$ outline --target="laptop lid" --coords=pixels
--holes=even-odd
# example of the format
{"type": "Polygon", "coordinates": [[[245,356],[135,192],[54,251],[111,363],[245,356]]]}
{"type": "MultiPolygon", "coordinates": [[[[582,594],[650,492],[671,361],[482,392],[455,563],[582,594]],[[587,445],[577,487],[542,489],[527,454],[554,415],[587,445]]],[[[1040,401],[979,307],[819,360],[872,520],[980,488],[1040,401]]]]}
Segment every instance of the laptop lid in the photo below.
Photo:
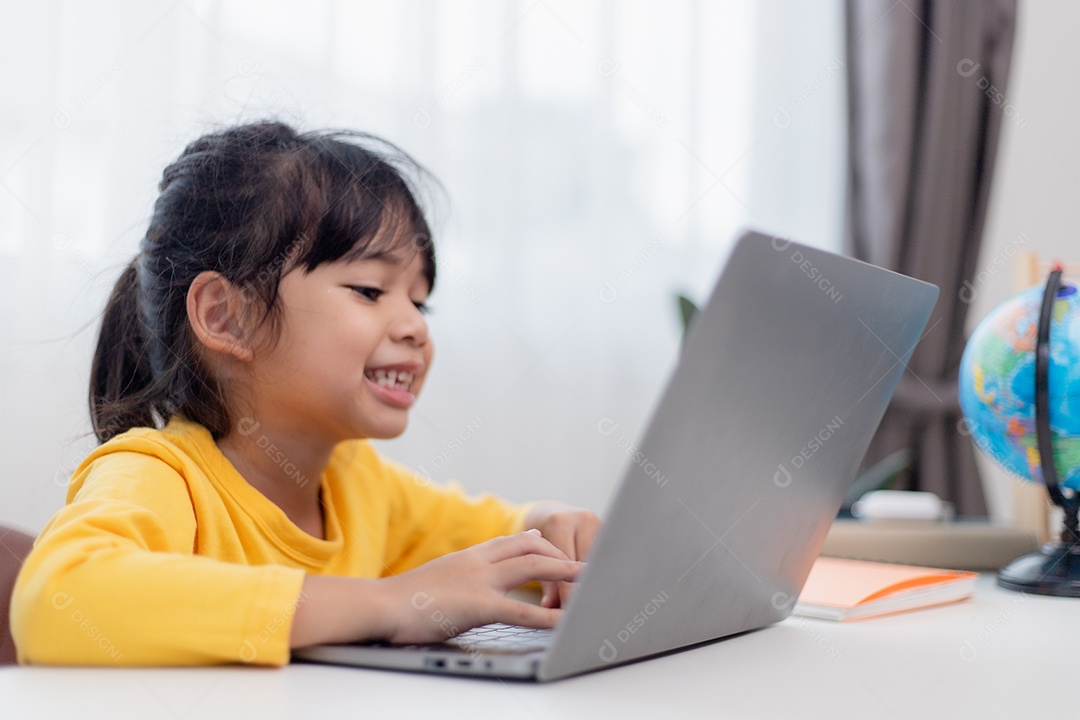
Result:
{"type": "MultiPolygon", "coordinates": [[[[626,470],[583,573],[548,649],[523,654],[465,650],[450,643],[419,646],[348,644],[314,646],[296,651],[293,657],[312,661],[433,672],[549,680],[608,667],[751,630],[781,620],[789,613],[936,301],[937,287],[854,260],[755,232],[746,232],[736,244],[708,301],[691,326],[680,358],[626,470]]],[[[614,422],[601,422],[596,430],[610,432],[614,422]]]]}
{"type": "MultiPolygon", "coordinates": [[[[681,356],[618,489],[586,567],[537,673],[543,681],[606,667],[765,626],[787,617],[930,315],[938,293],[936,286],[854,260],[753,231],[738,240],[708,301],[691,326],[681,356]]],[[[602,422],[597,431],[606,433],[612,424],[602,422]]]]}

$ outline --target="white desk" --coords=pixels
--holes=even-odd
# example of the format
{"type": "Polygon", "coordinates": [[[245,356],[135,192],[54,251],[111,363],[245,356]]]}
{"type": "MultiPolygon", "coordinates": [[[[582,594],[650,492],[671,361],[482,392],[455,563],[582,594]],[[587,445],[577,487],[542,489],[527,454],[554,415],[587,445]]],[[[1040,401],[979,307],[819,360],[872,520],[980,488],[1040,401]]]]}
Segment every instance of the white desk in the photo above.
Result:
{"type": "Polygon", "coordinates": [[[177,718],[258,718],[489,718],[642,718],[668,720],[687,718],[912,718],[1075,718],[1080,710],[1076,661],[1080,638],[1080,601],[1018,594],[996,588],[990,575],[981,576],[974,599],[960,604],[849,624],[791,619],[770,628],[673,655],[545,685],[430,676],[299,664],[284,668],[132,669],[14,668],[0,670],[0,718],[177,718]]]}

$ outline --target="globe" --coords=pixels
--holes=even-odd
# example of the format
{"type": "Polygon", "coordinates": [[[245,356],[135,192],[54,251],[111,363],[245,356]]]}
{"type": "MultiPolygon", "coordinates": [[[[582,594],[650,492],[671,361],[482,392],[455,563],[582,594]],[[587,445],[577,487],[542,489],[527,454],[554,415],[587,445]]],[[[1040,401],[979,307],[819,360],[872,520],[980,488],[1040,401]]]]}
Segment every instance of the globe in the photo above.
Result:
{"type": "MultiPolygon", "coordinates": [[[[959,399],[966,427],[977,446],[987,455],[1018,478],[1041,484],[1043,479],[1035,428],[1035,347],[1044,287],[1038,286],[1020,293],[994,309],[979,323],[963,351],[959,375],[959,399]]],[[[1048,378],[1049,414],[1054,456],[1060,487],[1080,491],[1080,295],[1074,285],[1062,284],[1054,301],[1050,332],[1048,378]]]]}

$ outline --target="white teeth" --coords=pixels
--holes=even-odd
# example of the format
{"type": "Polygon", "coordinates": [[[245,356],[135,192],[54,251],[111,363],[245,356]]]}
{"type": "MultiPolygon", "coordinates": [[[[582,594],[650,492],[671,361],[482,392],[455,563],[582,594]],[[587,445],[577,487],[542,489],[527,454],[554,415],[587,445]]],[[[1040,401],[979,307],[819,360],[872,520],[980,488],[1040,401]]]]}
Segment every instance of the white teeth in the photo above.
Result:
{"type": "Polygon", "coordinates": [[[413,373],[405,371],[387,371],[381,369],[370,371],[365,372],[366,376],[380,386],[402,390],[406,390],[411,386],[413,379],[413,373]]]}

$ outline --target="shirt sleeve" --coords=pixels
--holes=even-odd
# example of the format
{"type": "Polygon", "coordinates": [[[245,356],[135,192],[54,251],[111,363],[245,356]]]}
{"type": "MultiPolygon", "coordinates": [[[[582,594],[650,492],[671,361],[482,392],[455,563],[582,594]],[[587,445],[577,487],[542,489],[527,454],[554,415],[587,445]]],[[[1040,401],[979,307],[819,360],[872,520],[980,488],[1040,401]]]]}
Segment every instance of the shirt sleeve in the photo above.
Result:
{"type": "Polygon", "coordinates": [[[386,565],[390,574],[399,574],[442,556],[503,535],[524,531],[526,516],[535,503],[516,505],[490,494],[468,496],[457,483],[441,485],[391,460],[382,459],[382,465],[396,496],[391,509],[386,557],[386,565]]]}
{"type": "Polygon", "coordinates": [[[304,578],[303,570],[272,565],[245,566],[194,555],[196,521],[186,483],[178,472],[161,459],[130,453],[117,453],[95,460],[72,480],[80,488],[43,530],[17,578],[11,605],[12,630],[21,663],[81,665],[199,665],[234,662],[280,665],[288,663],[291,622],[304,578]]]}

